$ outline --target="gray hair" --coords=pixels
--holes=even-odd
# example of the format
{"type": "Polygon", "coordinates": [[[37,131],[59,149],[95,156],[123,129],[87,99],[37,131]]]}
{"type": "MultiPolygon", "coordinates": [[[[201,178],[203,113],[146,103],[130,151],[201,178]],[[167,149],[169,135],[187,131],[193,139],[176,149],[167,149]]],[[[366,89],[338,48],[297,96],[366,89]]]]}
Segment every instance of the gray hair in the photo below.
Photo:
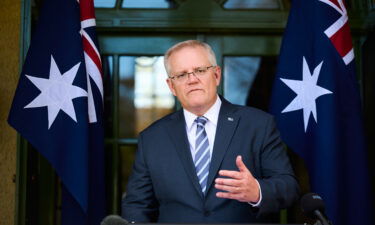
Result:
{"type": "Polygon", "coordinates": [[[212,49],[207,43],[196,40],[185,40],[187,41],[180,42],[168,49],[164,56],[164,65],[166,70],[169,75],[170,73],[169,62],[169,58],[173,53],[178,51],[184,48],[189,47],[201,47],[205,49],[207,51],[208,55],[208,59],[212,66],[217,66],[216,58],[215,54],[212,49]]]}

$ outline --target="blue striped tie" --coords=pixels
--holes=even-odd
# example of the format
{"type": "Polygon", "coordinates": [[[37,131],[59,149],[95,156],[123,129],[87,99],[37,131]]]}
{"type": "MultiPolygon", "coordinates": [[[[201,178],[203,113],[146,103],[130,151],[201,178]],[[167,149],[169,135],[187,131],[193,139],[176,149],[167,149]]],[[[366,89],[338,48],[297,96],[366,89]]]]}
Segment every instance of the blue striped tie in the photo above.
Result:
{"type": "Polygon", "coordinates": [[[194,121],[197,123],[196,138],[195,149],[196,151],[194,161],[195,166],[197,175],[202,189],[202,192],[205,193],[206,189],[210,163],[210,154],[209,143],[207,135],[204,127],[206,122],[207,122],[207,118],[203,117],[199,117],[194,121]]]}

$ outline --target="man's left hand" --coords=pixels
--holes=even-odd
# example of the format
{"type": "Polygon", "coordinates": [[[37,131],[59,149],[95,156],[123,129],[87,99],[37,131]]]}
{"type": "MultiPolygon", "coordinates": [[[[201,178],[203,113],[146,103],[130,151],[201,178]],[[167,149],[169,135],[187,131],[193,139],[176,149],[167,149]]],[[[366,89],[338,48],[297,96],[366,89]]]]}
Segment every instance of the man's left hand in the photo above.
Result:
{"type": "Polygon", "coordinates": [[[229,178],[217,178],[215,181],[215,188],[226,192],[217,192],[216,196],[220,198],[224,198],[233,199],[243,202],[247,202],[256,203],[259,201],[260,196],[260,192],[258,184],[256,180],[243,162],[241,156],[237,156],[236,160],[236,164],[239,170],[240,171],[220,170],[218,175],[224,176],[229,178]]]}

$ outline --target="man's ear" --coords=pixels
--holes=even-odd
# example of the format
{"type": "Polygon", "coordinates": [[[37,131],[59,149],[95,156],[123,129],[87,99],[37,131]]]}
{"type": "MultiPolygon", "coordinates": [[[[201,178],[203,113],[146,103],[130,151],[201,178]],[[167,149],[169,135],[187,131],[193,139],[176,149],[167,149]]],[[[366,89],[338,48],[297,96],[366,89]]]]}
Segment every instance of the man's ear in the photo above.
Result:
{"type": "Polygon", "coordinates": [[[175,93],[174,85],[171,79],[167,78],[169,79],[166,79],[166,81],[170,90],[175,97],[176,95],[176,91],[175,93]]]}
{"type": "Polygon", "coordinates": [[[214,76],[215,74],[216,83],[217,87],[219,85],[221,80],[221,74],[222,76],[221,71],[221,70],[220,66],[216,66],[215,69],[214,76]]]}

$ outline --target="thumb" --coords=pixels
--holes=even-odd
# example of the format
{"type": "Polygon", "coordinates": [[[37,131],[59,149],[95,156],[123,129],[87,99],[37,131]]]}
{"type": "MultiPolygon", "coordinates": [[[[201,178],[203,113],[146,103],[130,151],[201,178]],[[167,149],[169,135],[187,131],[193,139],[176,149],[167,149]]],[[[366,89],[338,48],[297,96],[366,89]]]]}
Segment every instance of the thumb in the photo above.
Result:
{"type": "Polygon", "coordinates": [[[247,172],[249,171],[246,166],[243,162],[242,160],[242,156],[238,155],[236,159],[236,165],[238,168],[240,172],[247,172]]]}

